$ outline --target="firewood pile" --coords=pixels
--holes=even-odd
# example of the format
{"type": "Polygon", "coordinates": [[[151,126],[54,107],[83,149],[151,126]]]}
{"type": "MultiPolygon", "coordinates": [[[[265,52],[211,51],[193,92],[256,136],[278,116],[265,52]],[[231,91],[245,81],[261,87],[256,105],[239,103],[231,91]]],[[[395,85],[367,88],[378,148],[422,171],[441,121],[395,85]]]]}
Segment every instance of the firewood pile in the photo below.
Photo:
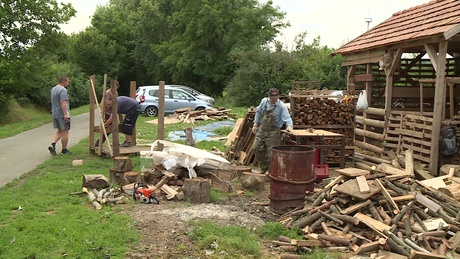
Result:
{"type": "Polygon", "coordinates": [[[222,120],[235,119],[238,117],[234,114],[229,113],[232,109],[227,109],[220,107],[220,108],[200,110],[192,110],[189,108],[182,108],[174,110],[173,118],[177,118],[184,123],[193,123],[197,120],[201,120],[205,121],[210,120],[222,120]]]}
{"type": "MultiPolygon", "coordinates": [[[[305,233],[305,240],[292,240],[282,236],[273,243],[282,247],[284,251],[294,252],[301,251],[308,251],[313,247],[321,247],[331,251],[349,252],[354,255],[377,254],[383,258],[444,258],[448,256],[454,258],[455,254],[460,252],[460,232],[460,207],[459,196],[452,197],[433,187],[435,182],[460,182],[460,178],[454,177],[455,168],[451,168],[448,175],[426,180],[416,180],[408,174],[390,174],[354,168],[337,169],[340,175],[333,179],[320,190],[307,197],[302,205],[280,217],[279,222],[290,228],[302,228],[305,233]]],[[[280,258],[299,258],[300,256],[293,254],[284,254],[280,258]]]]}
{"type": "Polygon", "coordinates": [[[307,125],[311,126],[318,125],[353,125],[355,106],[352,98],[343,96],[329,96],[328,91],[320,90],[322,91],[307,90],[291,90],[291,96],[294,107],[293,117],[294,125],[307,125]],[[339,97],[341,101],[337,101],[339,97]]]}
{"type": "MultiPolygon", "coordinates": [[[[346,146],[349,147],[353,146],[354,137],[355,103],[355,96],[351,93],[342,90],[344,96],[335,96],[331,90],[317,90],[297,89],[290,92],[291,104],[291,115],[293,119],[294,127],[296,129],[312,128],[325,130],[345,135],[346,146]]],[[[336,164],[340,159],[340,150],[326,149],[324,153],[328,164],[336,164]]],[[[354,149],[346,149],[346,158],[353,158],[354,149]]],[[[329,145],[338,145],[337,140],[332,140],[333,143],[326,143],[329,145]]]]}

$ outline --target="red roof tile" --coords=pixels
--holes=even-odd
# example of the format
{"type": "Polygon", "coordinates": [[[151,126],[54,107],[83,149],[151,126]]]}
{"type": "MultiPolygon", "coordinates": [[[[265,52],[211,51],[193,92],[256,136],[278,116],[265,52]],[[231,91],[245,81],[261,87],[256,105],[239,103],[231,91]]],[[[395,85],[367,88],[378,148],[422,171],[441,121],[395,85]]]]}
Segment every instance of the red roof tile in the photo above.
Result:
{"type": "Polygon", "coordinates": [[[392,45],[399,43],[417,40],[428,37],[440,35],[452,29],[456,26],[460,24],[460,0],[433,0],[428,3],[416,6],[396,13],[390,18],[336,50],[333,54],[349,54],[392,45]]]}

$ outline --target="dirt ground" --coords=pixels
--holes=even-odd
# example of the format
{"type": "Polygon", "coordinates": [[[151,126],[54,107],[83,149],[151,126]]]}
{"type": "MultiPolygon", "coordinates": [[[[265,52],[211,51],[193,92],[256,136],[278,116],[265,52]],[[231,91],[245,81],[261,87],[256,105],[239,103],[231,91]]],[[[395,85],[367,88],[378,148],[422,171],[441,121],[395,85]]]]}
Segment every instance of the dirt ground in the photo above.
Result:
{"type": "MultiPolygon", "coordinates": [[[[133,259],[144,258],[207,258],[206,251],[198,248],[188,234],[192,229],[192,223],[198,220],[205,219],[209,219],[218,224],[243,226],[252,230],[266,222],[276,221],[280,216],[269,211],[268,206],[258,205],[253,204],[269,204],[270,183],[266,182],[264,191],[257,192],[250,197],[233,193],[225,200],[214,203],[210,203],[194,204],[182,201],[172,201],[160,200],[160,204],[136,204],[133,208],[126,206],[124,212],[131,216],[135,223],[135,227],[141,232],[144,237],[139,246],[128,253],[127,258],[133,259]]],[[[271,245],[271,241],[264,241],[260,243],[263,247],[263,258],[278,258],[279,250],[271,245]]],[[[240,186],[234,186],[235,190],[241,190],[240,186]]]]}

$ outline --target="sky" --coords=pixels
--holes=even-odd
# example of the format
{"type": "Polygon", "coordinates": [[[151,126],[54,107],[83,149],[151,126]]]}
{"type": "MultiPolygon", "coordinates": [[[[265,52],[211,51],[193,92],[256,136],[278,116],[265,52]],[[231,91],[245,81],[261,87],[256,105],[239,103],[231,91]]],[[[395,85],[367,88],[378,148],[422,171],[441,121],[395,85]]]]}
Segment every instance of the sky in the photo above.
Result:
{"type": "MultiPolygon", "coordinates": [[[[337,48],[350,41],[362,34],[369,28],[374,27],[392,16],[396,12],[429,2],[431,0],[353,0],[349,1],[339,0],[272,0],[274,6],[278,6],[280,10],[286,13],[286,19],[290,22],[291,26],[283,30],[277,38],[280,41],[290,50],[292,49],[295,36],[303,32],[307,33],[305,44],[311,44],[314,38],[320,36],[320,45],[325,45],[331,48],[337,48]],[[371,22],[367,23],[365,19],[370,18],[371,22]]],[[[62,0],[62,2],[71,3],[77,11],[76,17],[71,19],[68,25],[63,25],[62,28],[66,33],[75,33],[83,30],[90,25],[91,18],[98,5],[107,5],[110,0],[62,0]]],[[[266,0],[259,0],[259,2],[266,2],[266,0]]]]}

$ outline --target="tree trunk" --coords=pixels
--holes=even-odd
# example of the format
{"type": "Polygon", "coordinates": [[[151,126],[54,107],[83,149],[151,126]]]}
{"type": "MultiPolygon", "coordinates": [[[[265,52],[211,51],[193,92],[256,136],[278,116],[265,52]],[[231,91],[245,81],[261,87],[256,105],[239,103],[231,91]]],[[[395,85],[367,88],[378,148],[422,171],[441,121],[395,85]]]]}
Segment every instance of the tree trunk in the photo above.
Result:
{"type": "Polygon", "coordinates": [[[195,178],[193,179],[186,179],[182,189],[185,196],[185,199],[191,202],[196,203],[207,203],[211,202],[210,193],[210,184],[209,180],[201,178],[195,178]]]}
{"type": "Polygon", "coordinates": [[[241,178],[241,184],[243,188],[248,190],[255,191],[261,191],[265,189],[266,176],[263,174],[254,173],[248,172],[243,172],[243,174],[241,178]]]}
{"type": "Polygon", "coordinates": [[[130,171],[132,171],[133,167],[132,163],[129,157],[122,156],[118,156],[118,157],[113,158],[114,162],[115,171],[122,173],[130,171]]]}

